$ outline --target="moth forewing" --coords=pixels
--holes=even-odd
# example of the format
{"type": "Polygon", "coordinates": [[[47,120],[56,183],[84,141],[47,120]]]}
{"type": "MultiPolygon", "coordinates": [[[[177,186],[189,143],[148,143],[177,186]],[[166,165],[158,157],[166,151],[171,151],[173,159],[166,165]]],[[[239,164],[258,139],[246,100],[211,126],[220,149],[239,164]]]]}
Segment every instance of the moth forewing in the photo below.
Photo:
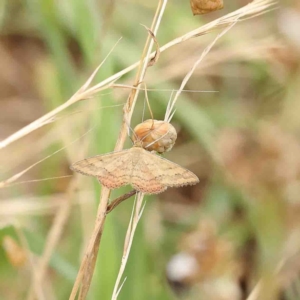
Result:
{"type": "Polygon", "coordinates": [[[144,160],[150,171],[163,185],[171,187],[178,187],[188,185],[193,185],[198,183],[199,181],[198,177],[190,171],[182,167],[177,164],[172,162],[157,155],[154,155],[146,151],[145,150],[144,156],[144,160]]]}
{"type": "MultiPolygon", "coordinates": [[[[145,153],[150,153],[143,149],[135,147],[136,148],[132,148],[132,152],[134,159],[133,170],[132,168],[131,184],[134,188],[142,192],[150,194],[154,194],[161,193],[168,188],[160,182],[159,178],[154,174],[150,170],[149,165],[145,161],[145,156],[144,158],[145,153]]],[[[157,156],[152,154],[150,155],[157,156]]]]}
{"type": "Polygon", "coordinates": [[[83,174],[97,177],[100,182],[105,186],[111,189],[120,187],[125,185],[130,184],[137,190],[144,193],[149,194],[161,193],[169,187],[176,187],[195,184],[199,182],[197,176],[190,171],[174,163],[155,154],[149,152],[140,147],[134,147],[130,149],[92,157],[76,162],[70,168],[75,171],[83,174]]]}
{"type": "Polygon", "coordinates": [[[104,176],[109,173],[116,171],[123,173],[124,171],[124,161],[126,164],[126,155],[129,150],[123,150],[121,151],[113,152],[101,155],[91,157],[78,161],[71,165],[70,169],[82,174],[96,177],[100,176],[104,176]]]}

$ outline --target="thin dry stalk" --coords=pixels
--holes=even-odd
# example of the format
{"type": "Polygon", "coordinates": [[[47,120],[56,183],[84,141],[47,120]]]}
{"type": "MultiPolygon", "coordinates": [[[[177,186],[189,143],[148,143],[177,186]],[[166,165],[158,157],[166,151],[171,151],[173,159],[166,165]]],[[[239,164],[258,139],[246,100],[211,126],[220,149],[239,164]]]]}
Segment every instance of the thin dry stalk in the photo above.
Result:
{"type": "MultiPolygon", "coordinates": [[[[160,48],[160,53],[176,45],[184,42],[188,40],[208,33],[216,29],[232,23],[235,19],[239,18],[239,21],[247,20],[249,18],[255,17],[265,13],[272,9],[278,1],[275,0],[254,0],[254,1],[243,7],[233,12],[228,14],[187,33],[186,34],[171,41],[160,48]]],[[[8,137],[0,143],[0,149],[7,147],[8,145],[17,140],[50,122],[53,117],[71,105],[77,102],[90,97],[99,91],[111,87],[112,83],[135,68],[139,66],[141,62],[139,61],[124,69],[92,87],[86,90],[79,99],[77,93],[66,102],[52,111],[26,126],[8,137]]],[[[152,58],[156,55],[154,51],[148,58],[152,58]]]]}
{"type": "MultiPolygon", "coordinates": [[[[0,219],[2,219],[14,217],[18,218],[19,217],[30,216],[34,215],[41,216],[53,215],[58,209],[61,205],[62,202],[67,201],[67,195],[64,193],[59,193],[49,196],[39,196],[33,197],[24,195],[24,196],[18,198],[14,197],[5,199],[1,199],[0,214],[0,219]]],[[[81,205],[83,204],[92,203],[91,197],[93,193],[89,191],[81,191],[77,193],[79,198],[74,200],[73,205],[81,205]]]]}
{"type": "Polygon", "coordinates": [[[68,100],[64,103],[35,121],[24,127],[7,138],[0,143],[0,149],[7,147],[8,145],[30,133],[47,124],[53,122],[56,115],[70,106],[80,101],[90,98],[100,91],[109,88],[111,83],[97,87],[94,86],[90,88],[88,88],[97,73],[109,56],[120,40],[114,45],[114,46],[101,63],[92,74],[80,89],[68,100]]]}
{"type": "MultiPolygon", "coordinates": [[[[89,288],[94,268],[99,247],[99,244],[103,230],[110,191],[106,188],[103,187],[98,212],[98,216],[96,221],[95,228],[86,253],[84,257],[70,297],[70,299],[74,300],[83,277],[82,287],[79,299],[85,299],[87,292],[89,288]]],[[[266,9],[273,4],[273,1],[255,1],[243,8],[222,18],[218,19],[218,22],[214,21],[203,27],[193,32],[193,34],[190,33],[179,39],[172,41],[172,45],[180,43],[192,37],[198,36],[200,33],[203,34],[214,28],[230,23],[236,20],[237,16],[242,17],[252,15],[260,12],[266,9]]],[[[138,90],[133,89],[124,108],[124,114],[122,127],[120,133],[115,149],[116,152],[122,149],[127,135],[127,124],[129,124],[137,96],[138,90]]],[[[146,70],[150,56],[150,49],[147,45],[152,45],[149,37],[145,49],[149,49],[146,54],[144,50],[141,62],[145,62],[140,65],[134,86],[137,86],[142,80],[146,70]]],[[[157,22],[157,26],[152,26],[151,30],[155,35],[160,22],[157,22]]],[[[170,43],[161,48],[161,50],[165,50],[167,46],[170,47],[170,43]]],[[[159,10],[163,11],[162,6],[159,10]]]]}
{"type": "MultiPolygon", "coordinates": [[[[261,293],[261,292],[263,288],[263,283],[264,283],[263,279],[260,279],[258,283],[255,286],[246,300],[255,300],[260,299],[258,298],[262,296],[261,293]]],[[[287,258],[283,259],[278,263],[278,264],[274,272],[273,277],[276,278],[279,274],[284,266],[287,260],[287,258]]],[[[264,296],[262,299],[267,297],[264,296]]]]}
{"type": "MultiPolygon", "coordinates": [[[[142,206],[143,195],[140,193],[138,193],[138,199],[133,209],[135,212],[134,218],[131,218],[128,228],[126,236],[123,255],[118,275],[115,284],[112,297],[112,300],[117,300],[117,298],[123,285],[123,284],[119,287],[128,259],[133,239],[137,225],[143,211],[142,206]]],[[[235,22],[219,34],[209,46],[205,49],[200,57],[194,64],[192,68],[185,77],[183,81],[172,102],[173,103],[169,103],[166,113],[165,121],[169,122],[171,119],[174,113],[173,109],[179,96],[187,82],[190,78],[196,68],[211,49],[219,38],[229,31],[236,23],[237,21],[236,19],[235,22]]]]}
{"type": "MultiPolygon", "coordinates": [[[[20,163],[25,157],[29,159],[35,157],[41,150],[48,148],[52,144],[54,140],[57,140],[57,133],[58,129],[54,128],[45,135],[38,141],[34,141],[35,146],[33,149],[31,143],[27,143],[31,145],[31,148],[27,147],[24,150],[24,147],[18,147],[17,151],[10,156],[5,158],[5,165],[4,170],[8,165],[12,169],[20,164],[20,163]]],[[[65,149],[68,150],[69,146],[70,146],[80,140],[86,135],[90,133],[96,126],[93,126],[83,134],[69,143],[65,142],[66,145],[47,156],[39,160],[32,164],[28,167],[17,173],[7,179],[0,182],[0,189],[9,187],[20,184],[37,182],[56,179],[65,178],[73,176],[74,175],[69,175],[47,178],[37,179],[15,182],[16,181],[30,170],[51,157],[65,149]]],[[[64,116],[57,117],[54,121],[58,121],[65,118],[76,114],[80,114],[80,118],[77,118],[73,123],[78,123],[87,118],[82,113],[94,112],[101,109],[118,107],[125,105],[124,104],[109,105],[111,106],[104,106],[100,108],[92,108],[75,111],[71,113],[64,116]]],[[[61,127],[69,126],[66,121],[61,127]]],[[[96,103],[88,102],[89,106],[96,103]]]]}
{"type": "MultiPolygon", "coordinates": [[[[83,259],[75,282],[69,299],[75,299],[80,284],[82,284],[79,296],[79,299],[85,299],[90,286],[96,261],[101,238],[106,217],[106,213],[110,194],[110,190],[104,187],[102,187],[100,198],[100,202],[97,214],[97,216],[93,233],[85,255],[83,259]]],[[[122,150],[127,136],[127,124],[130,124],[131,117],[133,112],[138,95],[138,90],[132,89],[130,94],[124,107],[123,121],[119,136],[116,144],[115,151],[122,150]]],[[[140,82],[142,82],[146,72],[152,48],[154,43],[150,36],[148,36],[144,49],[135,81],[134,86],[138,86],[140,82]]],[[[156,35],[168,0],[159,1],[159,3],[153,21],[151,28],[151,31],[156,35]]]]}
{"type": "MultiPolygon", "coordinates": [[[[7,179],[7,180],[0,182],[0,189],[5,187],[7,186],[11,186],[13,182],[14,182],[30,170],[39,164],[43,162],[54,155],[60,152],[79,140],[91,131],[94,128],[92,128],[90,129],[78,138],[74,140],[70,143],[66,145],[47,156],[34,163],[28,167],[14,175],[7,179]]],[[[27,182],[33,182],[33,180],[31,180],[27,182]]],[[[44,179],[39,180],[40,181],[44,179]]],[[[23,182],[18,182],[21,183],[23,182]]]]}
{"type": "Polygon", "coordinates": [[[19,238],[22,245],[22,247],[26,253],[27,259],[28,259],[30,272],[32,273],[32,278],[33,286],[32,288],[34,292],[37,299],[42,300],[46,299],[44,292],[44,291],[41,286],[37,284],[38,273],[37,272],[33,256],[31,252],[25,236],[19,225],[14,222],[14,226],[18,237],[19,238]]]}
{"type": "MultiPolygon", "coordinates": [[[[166,92],[172,92],[177,90],[171,89],[162,89],[146,88],[136,87],[124,84],[114,84],[113,83],[112,88],[129,89],[137,89],[141,91],[149,91],[166,92]]],[[[216,92],[214,91],[208,91],[192,90],[188,89],[190,90],[182,90],[182,92],[195,93],[207,93],[216,92]]]]}
{"type": "MultiPolygon", "coordinates": [[[[263,61],[268,60],[273,60],[272,53],[271,49],[275,49],[279,51],[285,47],[280,41],[275,39],[271,37],[265,38],[267,39],[258,40],[254,43],[245,36],[245,42],[237,44],[231,45],[225,45],[220,48],[210,52],[210,56],[208,60],[203,60],[200,67],[195,70],[194,74],[200,75],[203,74],[211,76],[221,76],[219,68],[213,67],[221,64],[225,62],[231,61],[232,59],[239,60],[239,59],[252,61],[255,60],[263,61]]],[[[192,65],[195,60],[195,56],[196,55],[192,54],[173,65],[167,65],[164,69],[160,70],[160,75],[168,80],[171,80],[180,76],[181,76],[183,70],[187,69],[187,66],[192,65]]],[[[230,74],[226,74],[226,76],[230,76],[230,74]]]]}
{"type": "Polygon", "coordinates": [[[137,198],[133,207],[131,218],[128,227],[124,244],[124,247],[123,254],[119,271],[115,284],[111,300],[117,300],[117,298],[120,292],[124,282],[120,285],[121,279],[123,275],[128,259],[130,252],[134,236],[138,223],[142,215],[145,206],[141,205],[143,204],[143,194],[138,192],[137,197],[137,198]]]}
{"type": "MultiPolygon", "coordinates": [[[[9,137],[0,143],[0,149],[3,148],[40,127],[51,122],[56,115],[71,105],[77,102],[90,97],[100,91],[111,86],[113,81],[117,80],[121,76],[125,74],[139,65],[140,67],[136,78],[135,87],[143,80],[148,64],[150,58],[156,54],[150,54],[153,43],[152,38],[148,38],[141,61],[112,76],[98,84],[88,89],[89,86],[98,69],[98,67],[82,88],[65,103],[22,129],[9,137]]],[[[107,207],[110,190],[103,188],[94,232],[88,248],[87,253],[82,262],[70,299],[74,299],[82,279],[84,278],[83,288],[80,295],[80,299],[85,299],[91,281],[105,219],[105,215],[107,207]]],[[[267,11],[267,10],[275,2],[271,1],[260,1],[258,0],[253,2],[245,7],[197,29],[167,44],[161,48],[161,52],[175,45],[197,36],[205,34],[214,29],[233,22],[237,17],[247,17],[257,15],[267,11]]],[[[122,126],[115,150],[121,150],[127,135],[127,125],[130,121],[138,94],[137,90],[133,89],[124,108],[124,117],[122,126]]],[[[165,8],[166,2],[160,1],[159,8],[155,20],[151,29],[154,34],[156,34],[162,14],[165,8]]],[[[62,213],[62,217],[58,217],[57,223],[60,230],[63,228],[63,222],[60,220],[66,220],[66,213],[62,213]]],[[[52,248],[55,243],[52,238],[48,240],[52,248]]],[[[44,255],[49,259],[53,250],[44,255]]],[[[52,236],[57,235],[57,231],[52,236]]]]}
{"type": "Polygon", "coordinates": [[[63,230],[70,214],[70,210],[72,205],[71,199],[73,199],[76,194],[77,187],[78,183],[78,176],[76,175],[68,189],[67,194],[68,196],[60,206],[56,214],[52,225],[50,229],[46,239],[45,248],[36,268],[36,275],[32,283],[28,293],[27,299],[30,300],[34,299],[34,287],[37,286],[43,287],[43,282],[47,269],[49,262],[54,251],[62,235],[63,230]]]}
{"type": "MultiPolygon", "coordinates": [[[[124,283],[119,287],[126,265],[130,251],[135,230],[140,217],[141,216],[138,209],[138,205],[136,205],[135,210],[135,217],[133,222],[131,218],[128,228],[127,235],[125,242],[124,251],[119,271],[113,291],[112,300],[116,300],[124,283]],[[129,241],[127,242],[128,237],[129,237],[129,241]]],[[[199,59],[195,62],[193,66],[183,80],[181,85],[174,98],[172,102],[169,103],[166,113],[165,117],[165,121],[169,122],[174,114],[174,107],[178,98],[180,94],[183,90],[187,82],[190,78],[199,64],[201,63],[204,58],[209,52],[215,44],[217,40],[227,33],[237,22],[240,16],[238,16],[229,27],[222,31],[213,41],[202,53],[199,59]]],[[[141,208],[141,203],[140,206],[141,208]]]]}
{"type": "Polygon", "coordinates": [[[109,213],[114,209],[121,203],[134,195],[138,194],[136,190],[133,190],[115,199],[108,205],[106,213],[107,214],[109,213]]]}
{"type": "Polygon", "coordinates": [[[165,120],[166,122],[170,122],[174,113],[174,109],[176,102],[178,99],[180,95],[186,84],[194,72],[197,67],[202,61],[206,56],[218,40],[224,35],[238,22],[238,17],[233,23],[219,34],[217,36],[213,41],[212,43],[208,45],[202,53],[200,57],[193,65],[191,69],[184,78],[179,89],[177,91],[173,99],[169,104],[167,108],[165,116],[165,120]]]}
{"type": "Polygon", "coordinates": [[[261,281],[259,281],[251,292],[249,296],[248,296],[246,300],[257,300],[257,299],[259,295],[259,293],[261,289],[261,281]]]}
{"type": "MultiPolygon", "coordinates": [[[[76,174],[69,185],[67,192],[67,196],[64,202],[62,202],[56,214],[53,222],[48,234],[45,245],[45,248],[37,266],[36,273],[37,275],[34,282],[32,282],[31,287],[29,291],[27,299],[30,300],[34,299],[33,287],[37,285],[43,287],[43,283],[44,279],[50,259],[62,235],[64,228],[69,216],[72,205],[73,200],[75,197],[79,180],[79,176],[76,174]]],[[[83,144],[78,155],[84,155],[88,147],[89,140],[87,138],[83,144]]],[[[64,142],[68,137],[64,136],[63,138],[64,142]]],[[[74,155],[70,155],[72,159],[72,156],[74,159],[74,155]]],[[[69,144],[65,142],[67,145],[69,144]]]]}

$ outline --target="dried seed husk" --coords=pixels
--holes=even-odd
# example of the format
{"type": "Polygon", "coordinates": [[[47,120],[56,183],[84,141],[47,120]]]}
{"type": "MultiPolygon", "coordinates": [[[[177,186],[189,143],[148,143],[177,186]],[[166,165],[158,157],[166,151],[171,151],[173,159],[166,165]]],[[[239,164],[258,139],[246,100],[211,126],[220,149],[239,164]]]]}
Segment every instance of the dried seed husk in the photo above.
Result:
{"type": "Polygon", "coordinates": [[[159,153],[163,153],[171,150],[174,145],[177,138],[177,133],[174,127],[170,123],[163,121],[149,119],[137,125],[134,129],[133,141],[136,142],[137,140],[141,142],[143,148],[149,151],[155,151],[159,153]]]}
{"type": "Polygon", "coordinates": [[[27,261],[27,257],[25,249],[24,249],[11,237],[7,235],[3,237],[2,242],[2,246],[11,265],[12,265],[17,268],[24,266],[27,261]]]}
{"type": "Polygon", "coordinates": [[[196,15],[204,14],[212,12],[223,8],[223,0],[190,0],[190,3],[193,14],[196,15]]]}

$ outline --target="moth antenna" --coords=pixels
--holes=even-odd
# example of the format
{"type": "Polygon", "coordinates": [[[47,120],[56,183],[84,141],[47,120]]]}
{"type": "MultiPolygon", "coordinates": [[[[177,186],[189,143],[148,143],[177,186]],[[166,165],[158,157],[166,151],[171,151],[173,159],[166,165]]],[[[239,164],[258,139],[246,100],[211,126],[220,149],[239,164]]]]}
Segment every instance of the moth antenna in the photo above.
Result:
{"type": "MultiPolygon", "coordinates": [[[[147,104],[150,114],[152,120],[152,124],[151,129],[153,128],[154,124],[154,119],[152,110],[150,104],[147,91],[147,87],[146,83],[142,81],[141,83],[143,83],[145,92],[145,96],[147,104]]],[[[143,112],[144,114],[144,111],[143,112]]]]}
{"type": "Polygon", "coordinates": [[[132,132],[136,139],[136,140],[140,140],[139,139],[137,135],[131,127],[127,119],[125,117],[125,121],[128,129],[128,135],[133,144],[134,144],[134,142],[132,138],[131,139],[130,131],[132,132]]]}
{"type": "Polygon", "coordinates": [[[142,122],[144,122],[145,110],[146,104],[145,100],[143,104],[142,118],[142,122]]]}
{"type": "Polygon", "coordinates": [[[134,141],[130,135],[129,136],[129,137],[132,143],[132,145],[134,145],[134,141]]]}

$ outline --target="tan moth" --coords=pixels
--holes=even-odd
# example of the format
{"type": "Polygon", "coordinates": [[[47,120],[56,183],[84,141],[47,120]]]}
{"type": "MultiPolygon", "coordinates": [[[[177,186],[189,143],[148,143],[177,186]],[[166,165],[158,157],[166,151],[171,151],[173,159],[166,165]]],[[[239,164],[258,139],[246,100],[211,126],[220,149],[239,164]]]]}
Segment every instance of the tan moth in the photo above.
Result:
{"type": "Polygon", "coordinates": [[[136,141],[134,146],[129,149],[91,157],[72,164],[71,169],[85,175],[97,177],[100,182],[106,187],[111,189],[118,188],[122,186],[130,184],[135,189],[146,194],[155,194],[163,192],[169,187],[179,187],[187,185],[193,185],[199,182],[198,177],[190,171],[176,164],[153,153],[149,152],[142,148],[142,141],[136,141]]]}

